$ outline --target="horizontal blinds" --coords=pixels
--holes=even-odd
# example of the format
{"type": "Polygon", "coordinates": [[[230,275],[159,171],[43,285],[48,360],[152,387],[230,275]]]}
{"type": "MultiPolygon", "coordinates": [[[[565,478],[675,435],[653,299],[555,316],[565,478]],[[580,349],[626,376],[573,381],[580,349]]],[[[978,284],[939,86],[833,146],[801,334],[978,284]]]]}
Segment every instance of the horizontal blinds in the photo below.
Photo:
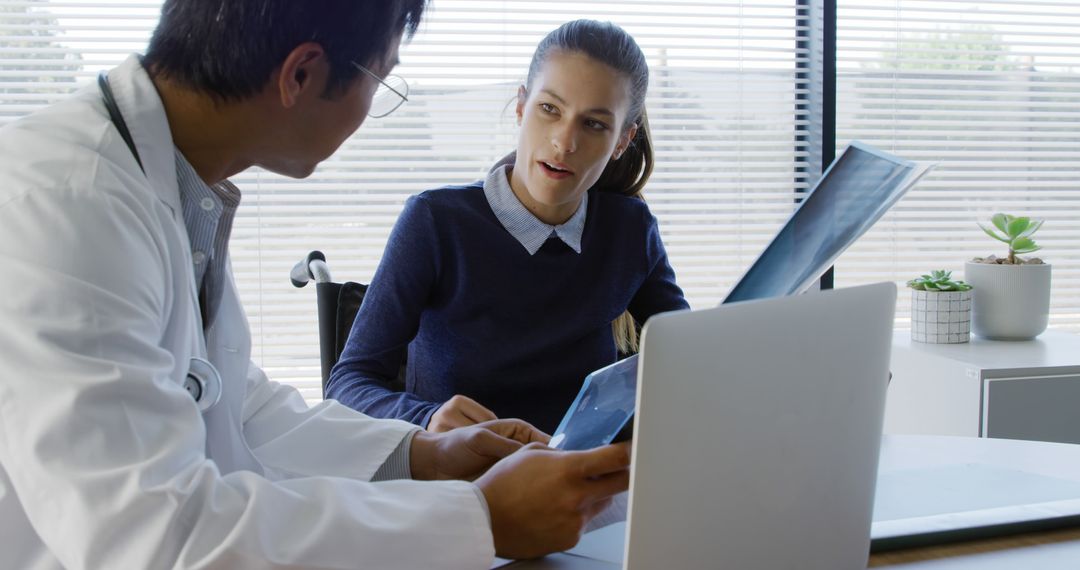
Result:
{"type": "MultiPolygon", "coordinates": [[[[1080,40],[1080,4],[1074,0],[1023,1],[951,0],[846,0],[839,3],[837,139],[841,145],[853,139],[863,140],[911,159],[938,162],[938,167],[837,263],[837,285],[885,280],[901,282],[933,269],[948,269],[961,278],[966,258],[1005,254],[1004,244],[991,240],[976,226],[998,211],[1047,219],[1035,240],[1045,248],[1035,254],[1053,264],[1051,326],[1080,329],[1080,40]]],[[[909,319],[910,295],[900,295],[900,322],[909,319]]]]}
{"type": "MultiPolygon", "coordinates": [[[[655,2],[651,0],[557,2],[437,0],[418,35],[400,51],[402,64],[395,72],[410,82],[410,102],[387,118],[371,119],[307,180],[293,180],[255,169],[234,178],[244,194],[231,245],[235,273],[252,327],[256,360],[277,380],[296,384],[311,401],[319,397],[314,290],[295,290],[286,279],[291,266],[313,248],[326,252],[335,279],[367,282],[373,274],[394,221],[408,196],[438,186],[481,179],[492,163],[514,148],[517,131],[511,102],[539,39],[566,20],[582,17],[615,21],[634,35],[648,56],[653,76],[648,107],[655,141],[657,167],[645,194],[657,217],[676,273],[694,307],[716,305],[792,210],[792,192],[806,188],[799,167],[808,120],[797,104],[808,88],[798,73],[809,57],[798,45],[804,13],[794,0],[720,1],[712,0],[655,2]]],[[[143,51],[159,7],[153,2],[0,1],[0,120],[4,123],[57,99],[89,81],[98,70],[117,64],[129,51],[143,51]]]]}

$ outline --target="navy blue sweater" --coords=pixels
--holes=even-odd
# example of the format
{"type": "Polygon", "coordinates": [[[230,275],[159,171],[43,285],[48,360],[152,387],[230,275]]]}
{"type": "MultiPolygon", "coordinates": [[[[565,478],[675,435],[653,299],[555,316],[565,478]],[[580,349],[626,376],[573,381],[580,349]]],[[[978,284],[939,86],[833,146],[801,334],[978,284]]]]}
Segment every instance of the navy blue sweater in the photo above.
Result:
{"type": "Polygon", "coordinates": [[[471,397],[503,418],[521,418],[549,433],[557,426],[579,389],[586,374],[616,359],[611,323],[627,308],[640,324],[656,313],[688,307],[670,266],[655,220],[643,201],[609,193],[590,193],[580,255],[557,238],[549,239],[533,257],[501,224],[486,200],[481,181],[472,185],[427,191],[409,199],[392,232],[383,257],[368,290],[344,350],[328,381],[327,396],[372,416],[403,419],[425,427],[436,409],[456,393],[471,397]],[[396,377],[407,349],[406,392],[391,392],[388,381],[396,377]]]}

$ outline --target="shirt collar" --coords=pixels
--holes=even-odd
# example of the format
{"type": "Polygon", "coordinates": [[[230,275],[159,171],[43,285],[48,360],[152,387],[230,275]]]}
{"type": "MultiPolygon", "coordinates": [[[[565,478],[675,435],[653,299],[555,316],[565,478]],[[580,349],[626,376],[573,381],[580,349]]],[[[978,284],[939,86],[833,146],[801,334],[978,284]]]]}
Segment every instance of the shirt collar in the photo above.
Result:
{"type": "Polygon", "coordinates": [[[533,256],[550,237],[557,237],[577,253],[581,254],[581,241],[585,223],[589,194],[584,194],[577,210],[564,224],[553,226],[541,221],[526,208],[515,195],[509,184],[509,173],[516,159],[515,153],[511,153],[493,166],[486,177],[484,184],[484,191],[486,198],[496,217],[507,231],[533,256]]]}
{"type": "Polygon", "coordinates": [[[197,285],[201,285],[211,265],[222,265],[234,216],[241,197],[239,190],[227,180],[212,186],[206,184],[178,148],[174,148],[175,163],[182,215],[192,251],[192,261],[197,285]]]}
{"type": "Polygon", "coordinates": [[[177,173],[177,180],[182,200],[186,200],[193,203],[199,200],[201,208],[209,215],[216,218],[221,216],[223,210],[235,210],[242,198],[239,189],[228,180],[212,185],[207,185],[197,173],[194,168],[179,149],[174,146],[174,154],[177,173]],[[209,202],[203,202],[202,198],[209,198],[215,203],[212,208],[208,206],[209,202]]]}

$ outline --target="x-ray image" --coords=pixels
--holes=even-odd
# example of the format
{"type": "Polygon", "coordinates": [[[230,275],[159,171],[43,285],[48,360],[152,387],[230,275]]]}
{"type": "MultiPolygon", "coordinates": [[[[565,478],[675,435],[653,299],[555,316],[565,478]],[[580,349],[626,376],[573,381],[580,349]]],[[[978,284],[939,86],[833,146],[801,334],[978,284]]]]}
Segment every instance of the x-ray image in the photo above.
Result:
{"type": "Polygon", "coordinates": [[[585,450],[612,443],[618,435],[620,440],[629,437],[629,422],[635,410],[637,367],[638,358],[636,355],[592,372],[587,376],[579,393],[556,430],[549,445],[553,448],[568,450],[585,450]]]}

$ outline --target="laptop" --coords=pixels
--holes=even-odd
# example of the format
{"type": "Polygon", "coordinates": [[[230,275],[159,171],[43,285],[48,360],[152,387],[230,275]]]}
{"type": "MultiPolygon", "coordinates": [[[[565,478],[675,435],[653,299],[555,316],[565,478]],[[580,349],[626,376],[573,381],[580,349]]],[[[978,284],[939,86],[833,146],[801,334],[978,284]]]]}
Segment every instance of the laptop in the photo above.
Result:
{"type": "MultiPolygon", "coordinates": [[[[784,224],[770,243],[726,296],[723,303],[780,297],[797,294],[812,286],[841,254],[870,228],[893,205],[928,172],[932,165],[905,160],[855,140],[840,153],[784,224]]],[[[552,447],[567,450],[587,449],[630,438],[632,431],[637,356],[635,356],[595,371],[587,376],[579,393],[553,434],[552,447]]]]}
{"type": "Polygon", "coordinates": [[[663,314],[650,319],[643,330],[627,521],[586,534],[579,545],[566,553],[510,566],[533,569],[580,569],[737,568],[741,570],[789,568],[841,570],[866,568],[891,345],[896,288],[891,282],[805,295],[725,305],[712,309],[663,314]]]}

